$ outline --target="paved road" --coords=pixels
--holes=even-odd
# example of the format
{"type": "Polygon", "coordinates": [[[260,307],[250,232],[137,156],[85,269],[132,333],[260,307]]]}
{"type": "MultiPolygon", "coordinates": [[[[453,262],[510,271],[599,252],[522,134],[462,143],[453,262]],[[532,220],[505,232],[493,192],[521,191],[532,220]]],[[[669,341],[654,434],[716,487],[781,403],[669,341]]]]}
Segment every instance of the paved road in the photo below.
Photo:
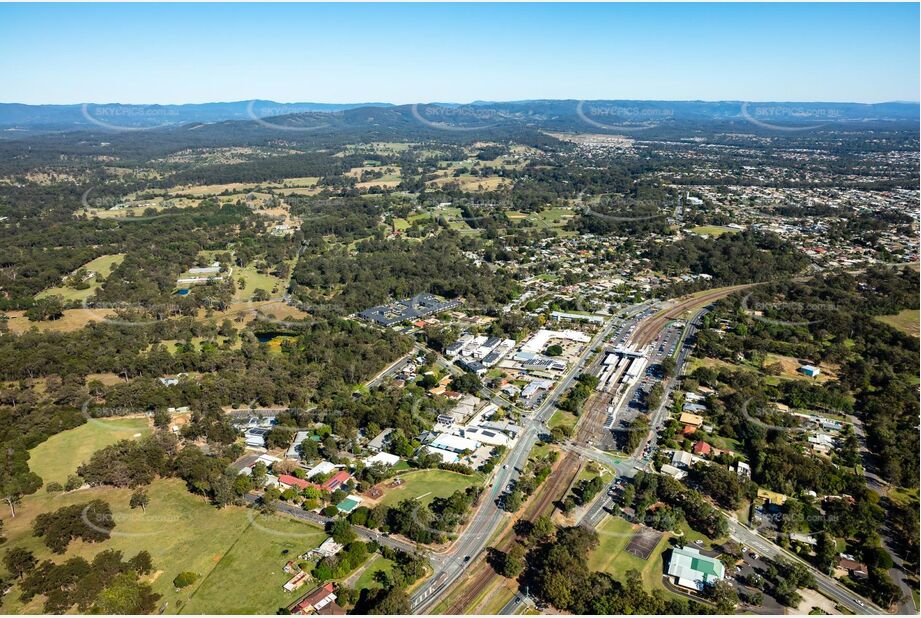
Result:
{"type": "MultiPolygon", "coordinates": [[[[781,557],[794,560],[807,566],[813,574],[817,583],[817,589],[823,594],[857,614],[885,614],[886,612],[830,577],[820,572],[806,562],[741,524],[727,514],[726,520],[729,525],[730,535],[733,539],[747,546],[763,556],[774,558],[781,557]]],[[[620,458],[594,448],[573,445],[569,447],[586,457],[615,468],[619,476],[633,476],[635,467],[647,468],[648,461],[636,457],[620,458]]],[[[582,517],[582,523],[595,528],[604,517],[604,507],[611,502],[606,490],[598,495],[582,517]]],[[[691,347],[687,343],[706,310],[701,310],[693,318],[683,334],[676,360],[676,374],[680,376],[691,347]]],[[[669,386],[662,405],[655,415],[651,430],[647,440],[654,440],[660,426],[667,416],[663,411],[670,392],[673,386],[669,386]]]]}
{"type": "MultiPolygon", "coordinates": [[[[616,318],[611,317],[559,381],[553,390],[523,424],[523,430],[501,466],[497,470],[491,484],[470,523],[464,530],[460,537],[444,556],[444,560],[440,568],[436,568],[428,583],[422,586],[411,598],[411,606],[414,613],[422,613],[437,600],[463,572],[477,554],[484,549],[506,515],[496,504],[497,499],[507,485],[518,477],[518,469],[523,469],[531,450],[555,409],[555,404],[559,397],[567,391],[577,376],[582,372],[586,360],[599,345],[603,344],[616,322],[616,318]]],[[[630,308],[645,307],[647,303],[630,308]]]]}
{"type": "MultiPolygon", "coordinates": [[[[353,525],[352,530],[359,536],[367,540],[372,540],[385,546],[411,553],[419,551],[419,547],[410,541],[383,535],[376,531],[360,526],[353,525]]],[[[279,501],[275,505],[275,510],[284,513],[293,517],[325,528],[326,524],[335,519],[311,512],[294,505],[279,501]]],[[[251,493],[245,495],[244,499],[251,504],[257,504],[260,496],[251,493]]],[[[433,563],[437,563],[439,559],[437,554],[425,553],[433,563]]]]}
{"type": "Polygon", "coordinates": [[[823,574],[791,553],[785,550],[734,520],[727,517],[731,537],[762,555],[773,559],[782,558],[799,562],[806,565],[815,577],[818,591],[857,614],[865,614],[882,615],[886,612],[842,585],[832,578],[823,574]]]}
{"type": "Polygon", "coordinates": [[[384,379],[397,373],[405,367],[409,362],[413,358],[424,349],[416,343],[408,353],[401,357],[385,368],[366,382],[367,388],[374,388],[381,384],[384,379]]]}

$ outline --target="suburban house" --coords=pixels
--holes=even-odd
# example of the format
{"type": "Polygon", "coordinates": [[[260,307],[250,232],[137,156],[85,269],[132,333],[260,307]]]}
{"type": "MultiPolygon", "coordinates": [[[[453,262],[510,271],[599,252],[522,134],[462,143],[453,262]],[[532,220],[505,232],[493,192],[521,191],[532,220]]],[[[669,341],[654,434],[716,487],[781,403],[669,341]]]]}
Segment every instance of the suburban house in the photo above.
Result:
{"type": "Polygon", "coordinates": [[[334,585],[331,581],[308,593],[288,608],[290,613],[296,615],[308,615],[317,613],[329,604],[334,604],[337,597],[334,591],[334,585]]]}
{"type": "Polygon", "coordinates": [[[868,569],[866,565],[843,555],[839,559],[837,565],[836,564],[838,570],[845,571],[851,576],[858,580],[868,576],[868,569]]]}
{"type": "Polygon", "coordinates": [[[295,477],[291,475],[283,474],[278,476],[278,481],[281,486],[288,488],[295,488],[303,490],[309,487],[317,487],[317,485],[306,480],[295,477]]]}
{"type": "Polygon", "coordinates": [[[303,490],[309,487],[320,489],[325,491],[332,492],[341,487],[351,478],[351,474],[345,470],[340,470],[320,485],[304,479],[301,479],[291,475],[283,474],[278,477],[279,484],[286,488],[291,487],[303,490]]]}
{"type": "Polygon", "coordinates": [[[287,582],[283,586],[284,590],[291,592],[298,589],[304,585],[311,577],[309,573],[305,571],[300,571],[287,582]]]}
{"type": "Polygon", "coordinates": [[[321,488],[330,492],[334,491],[342,486],[351,479],[351,474],[345,470],[340,470],[321,485],[321,488]]]}
{"type": "Polygon", "coordinates": [[[702,456],[706,456],[711,454],[714,449],[707,443],[699,439],[692,447],[692,451],[695,455],[702,456]]]}
{"type": "Polygon", "coordinates": [[[382,431],[366,445],[369,450],[373,452],[381,452],[389,443],[390,439],[390,435],[394,430],[393,428],[389,428],[382,431]]]}
{"type": "Polygon", "coordinates": [[[310,550],[304,554],[302,554],[299,558],[303,560],[307,560],[313,558],[319,559],[336,555],[342,550],[343,546],[335,541],[332,537],[328,537],[325,541],[315,548],[310,550]]]}
{"type": "Polygon", "coordinates": [[[400,459],[398,456],[383,452],[379,452],[374,455],[367,457],[362,460],[365,465],[369,467],[378,464],[390,467],[398,463],[400,459]]]}

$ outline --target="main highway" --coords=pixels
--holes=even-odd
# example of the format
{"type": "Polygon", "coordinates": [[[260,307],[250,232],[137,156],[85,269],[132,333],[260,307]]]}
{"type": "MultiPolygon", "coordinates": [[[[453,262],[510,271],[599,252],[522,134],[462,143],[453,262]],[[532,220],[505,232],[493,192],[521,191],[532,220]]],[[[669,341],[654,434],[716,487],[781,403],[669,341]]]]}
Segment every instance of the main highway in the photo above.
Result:
{"type": "MultiPolygon", "coordinates": [[[[507,485],[517,478],[540,434],[547,431],[545,424],[555,411],[555,404],[559,397],[568,390],[578,375],[584,370],[586,361],[597,347],[605,341],[619,320],[613,317],[608,320],[533,413],[527,416],[520,434],[501,466],[497,466],[493,479],[473,516],[453,545],[442,554],[433,576],[411,596],[411,606],[414,613],[422,613],[435,602],[463,572],[476,555],[483,551],[506,517],[506,513],[497,506],[497,499],[507,485]]],[[[628,317],[644,311],[651,303],[645,302],[628,308],[624,313],[628,317]]]]}

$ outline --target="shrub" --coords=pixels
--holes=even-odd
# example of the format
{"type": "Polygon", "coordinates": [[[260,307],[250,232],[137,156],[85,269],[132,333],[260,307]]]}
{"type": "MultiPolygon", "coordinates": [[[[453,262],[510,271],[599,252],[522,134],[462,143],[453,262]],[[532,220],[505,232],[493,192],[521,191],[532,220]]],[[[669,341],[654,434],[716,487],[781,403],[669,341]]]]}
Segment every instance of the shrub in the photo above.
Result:
{"type": "Polygon", "coordinates": [[[188,586],[194,583],[198,579],[198,575],[193,572],[186,571],[180,573],[174,578],[173,583],[175,587],[180,589],[188,586]]]}

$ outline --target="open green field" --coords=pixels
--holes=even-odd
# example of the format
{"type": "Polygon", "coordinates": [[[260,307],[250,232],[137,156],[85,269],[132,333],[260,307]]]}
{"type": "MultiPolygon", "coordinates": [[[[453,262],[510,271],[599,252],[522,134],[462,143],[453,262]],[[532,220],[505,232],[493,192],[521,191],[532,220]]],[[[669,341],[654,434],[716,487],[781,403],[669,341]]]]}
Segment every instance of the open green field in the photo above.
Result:
{"type": "Polygon", "coordinates": [[[234,298],[238,300],[251,299],[256,289],[262,289],[269,293],[271,296],[276,297],[283,294],[286,283],[279,278],[273,275],[260,273],[253,266],[239,267],[234,269],[232,277],[235,289],[234,298]],[[246,284],[243,288],[239,288],[238,281],[242,278],[246,284]],[[279,290],[273,294],[273,288],[279,290]]]}
{"type": "Polygon", "coordinates": [[[911,336],[918,337],[921,332],[921,311],[908,309],[901,311],[895,315],[880,316],[877,319],[911,336]]]}
{"type": "Polygon", "coordinates": [[[421,503],[427,505],[436,497],[446,497],[459,490],[482,483],[482,477],[478,475],[465,475],[455,472],[444,470],[421,470],[404,474],[400,476],[405,482],[401,485],[394,488],[383,486],[385,492],[379,503],[391,506],[405,499],[416,499],[421,503]]]}
{"type": "Polygon", "coordinates": [[[461,209],[456,207],[445,207],[437,207],[433,210],[432,214],[435,218],[444,217],[451,229],[460,233],[477,234],[480,232],[472,228],[461,217],[461,209]]]}
{"type": "MultiPolygon", "coordinates": [[[[155,569],[150,578],[155,591],[163,596],[160,602],[166,613],[177,613],[177,602],[184,602],[201,586],[209,583],[208,575],[239,542],[241,548],[249,548],[250,561],[236,557],[234,568],[225,567],[227,581],[246,582],[246,590],[253,591],[243,600],[254,604],[246,610],[252,613],[274,613],[276,597],[269,598],[269,593],[276,590],[282,594],[280,572],[284,562],[268,563],[255,547],[264,547],[268,554],[281,542],[298,542],[308,548],[318,539],[322,540],[322,531],[298,521],[252,521],[257,513],[242,507],[215,508],[203,498],[189,493],[184,482],[174,479],[161,479],[153,482],[148,489],[150,504],[145,511],[129,509],[130,489],[94,488],[62,494],[48,494],[42,491],[24,498],[15,518],[4,517],[5,549],[22,546],[33,551],[38,560],[53,559],[59,562],[63,557],[52,555],[39,538],[32,536],[31,525],[36,516],[71,504],[84,503],[97,498],[107,501],[111,506],[116,525],[109,540],[96,544],[72,542],[65,555],[89,558],[106,549],[120,550],[128,558],[145,549],[151,554],[155,569]],[[177,594],[171,581],[181,571],[192,571],[202,575],[198,582],[177,594]]],[[[41,613],[42,602],[37,598],[24,607],[15,587],[12,592],[3,597],[2,613],[41,613]]],[[[195,606],[207,613],[221,613],[223,600],[215,600],[216,607],[206,607],[203,601],[195,606]]],[[[211,599],[206,588],[204,600],[211,599]]]]}
{"type": "Polygon", "coordinates": [[[577,416],[570,412],[559,409],[556,410],[547,424],[548,427],[553,428],[561,426],[568,426],[572,430],[576,425],[578,418],[577,416]]]}
{"type": "MultiPolygon", "coordinates": [[[[216,346],[220,346],[224,344],[228,338],[223,336],[217,336],[212,338],[198,337],[193,337],[188,340],[167,339],[157,342],[148,346],[147,350],[152,349],[154,345],[162,345],[172,353],[180,350],[180,348],[188,343],[196,350],[202,350],[204,344],[212,344],[216,346]]],[[[243,342],[238,338],[232,347],[237,350],[243,342]]]]}
{"type": "Polygon", "coordinates": [[[358,578],[352,587],[357,590],[366,589],[380,588],[381,586],[375,578],[375,574],[381,571],[390,575],[394,562],[378,555],[371,560],[371,561],[358,578]]]}
{"type": "MultiPolygon", "coordinates": [[[[87,289],[80,290],[65,286],[60,286],[47,289],[36,295],[36,298],[40,298],[55,295],[60,296],[67,301],[83,301],[93,295],[100,286],[96,276],[86,282],[90,285],[87,289]]],[[[101,256],[90,261],[83,265],[86,270],[95,272],[104,277],[108,277],[112,271],[124,258],[125,254],[120,253],[101,256]]]]}
{"type": "Polygon", "coordinates": [[[205,575],[179,612],[185,614],[275,614],[277,610],[290,604],[316,584],[308,582],[299,591],[287,592],[281,587],[292,577],[281,570],[288,560],[296,560],[298,555],[320,544],[327,536],[323,530],[307,523],[280,515],[257,515],[251,510],[253,519],[223,554],[210,572],[205,575]]]}
{"type": "Polygon", "coordinates": [[[625,551],[632,537],[633,525],[619,517],[607,517],[596,529],[599,537],[599,546],[589,555],[589,568],[594,571],[603,571],[609,573],[617,580],[624,581],[629,570],[637,570],[640,574],[646,591],[660,590],[667,596],[673,598],[683,598],[665,589],[662,576],[664,572],[663,553],[669,549],[669,534],[663,536],[647,561],[625,551]]]}
{"type": "Polygon", "coordinates": [[[691,229],[690,231],[696,234],[703,234],[714,237],[718,237],[724,234],[739,232],[736,229],[722,226],[703,225],[705,226],[698,226],[691,229]]]}
{"type": "Polygon", "coordinates": [[[31,450],[29,463],[30,469],[41,477],[46,485],[53,481],[63,484],[69,475],[75,473],[77,468],[89,459],[94,452],[121,440],[135,438],[150,431],[149,422],[145,416],[140,418],[106,419],[92,419],[79,427],[55,435],[31,450]]]}

